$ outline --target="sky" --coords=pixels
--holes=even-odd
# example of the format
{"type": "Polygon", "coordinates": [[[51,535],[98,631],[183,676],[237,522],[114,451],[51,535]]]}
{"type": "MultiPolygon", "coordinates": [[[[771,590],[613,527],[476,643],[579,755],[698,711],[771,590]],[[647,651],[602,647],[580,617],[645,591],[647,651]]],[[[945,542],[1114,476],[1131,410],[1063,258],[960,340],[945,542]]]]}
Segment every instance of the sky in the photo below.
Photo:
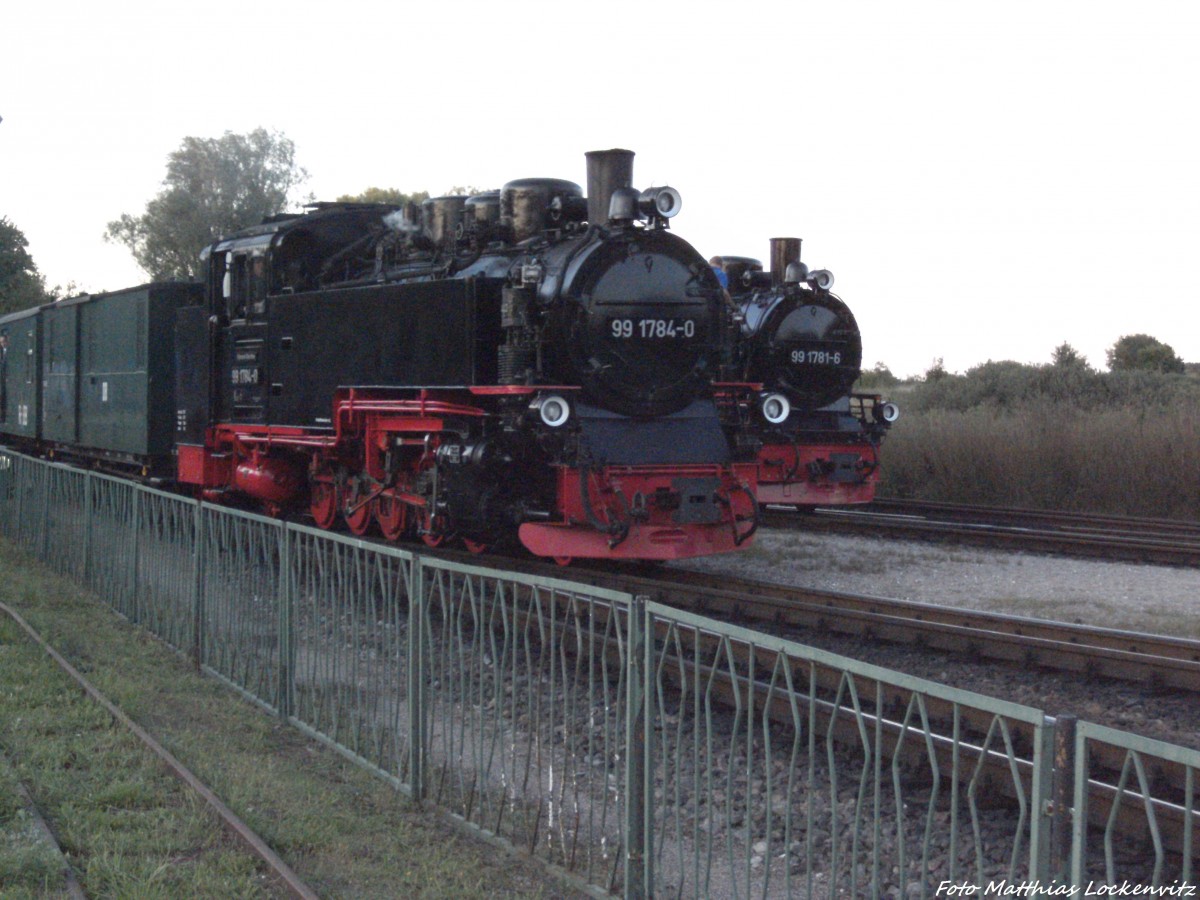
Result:
{"type": "Polygon", "coordinates": [[[805,263],[831,270],[863,333],[865,368],[882,362],[898,375],[920,375],[939,359],[954,373],[993,359],[1043,364],[1066,341],[1100,369],[1118,337],[1144,332],[1166,342],[1187,362],[1200,362],[1200,305],[1193,267],[1200,240],[1200,3],[1093,0],[860,0],[712,3],[665,0],[364,2],[198,4],[42,1],[7,5],[0,17],[0,213],[22,231],[47,284],[109,291],[146,281],[126,248],[103,241],[106,225],[123,213],[140,214],[162,185],[168,155],[187,138],[266,128],[290,137],[309,179],[300,191],[323,200],[375,186],[441,194],[456,184],[492,188],[516,178],[546,176],[586,183],[584,152],[619,147],[634,150],[634,186],[672,185],[684,200],[671,228],[703,253],[769,258],[770,237],[801,237],[805,263]]]}

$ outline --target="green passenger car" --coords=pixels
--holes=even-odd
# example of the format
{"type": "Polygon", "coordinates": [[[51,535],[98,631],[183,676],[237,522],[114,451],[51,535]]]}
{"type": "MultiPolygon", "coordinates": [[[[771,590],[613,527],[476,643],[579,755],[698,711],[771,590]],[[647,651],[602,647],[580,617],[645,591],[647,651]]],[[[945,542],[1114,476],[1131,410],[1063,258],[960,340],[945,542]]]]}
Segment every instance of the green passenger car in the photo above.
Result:
{"type": "Polygon", "coordinates": [[[0,334],[8,345],[0,353],[0,435],[32,440],[37,439],[41,418],[41,320],[36,309],[32,309],[0,318],[0,334]]]}
{"type": "Polygon", "coordinates": [[[147,474],[168,465],[174,446],[175,317],[179,307],[203,302],[201,285],[185,283],[154,283],[124,290],[69,299],[42,308],[44,343],[44,440],[80,455],[144,469],[147,474]]]}

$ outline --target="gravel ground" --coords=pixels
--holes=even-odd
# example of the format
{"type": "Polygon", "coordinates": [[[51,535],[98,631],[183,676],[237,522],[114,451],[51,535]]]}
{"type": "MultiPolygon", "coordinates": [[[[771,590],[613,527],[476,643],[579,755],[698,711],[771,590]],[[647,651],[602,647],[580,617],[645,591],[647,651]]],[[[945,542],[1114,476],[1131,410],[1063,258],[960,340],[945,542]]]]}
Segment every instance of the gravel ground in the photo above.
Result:
{"type": "Polygon", "coordinates": [[[935,543],[775,530],[760,530],[753,548],[743,553],[688,561],[688,568],[730,572],[747,577],[826,590],[916,601],[948,607],[969,608],[1077,623],[1101,623],[1108,627],[1200,639],[1200,574],[1194,569],[1089,560],[935,543]]]}
{"type": "MultiPolygon", "coordinates": [[[[879,538],[764,530],[757,536],[755,547],[744,553],[687,562],[687,567],[821,589],[1020,615],[1200,639],[1200,573],[1193,569],[1074,559],[1053,556],[879,538]]],[[[918,676],[1038,708],[1052,715],[1071,713],[1100,724],[1200,749],[1200,706],[1192,696],[1118,682],[1099,683],[1057,673],[1023,669],[862,640],[813,634],[798,637],[802,642],[918,676]]]]}

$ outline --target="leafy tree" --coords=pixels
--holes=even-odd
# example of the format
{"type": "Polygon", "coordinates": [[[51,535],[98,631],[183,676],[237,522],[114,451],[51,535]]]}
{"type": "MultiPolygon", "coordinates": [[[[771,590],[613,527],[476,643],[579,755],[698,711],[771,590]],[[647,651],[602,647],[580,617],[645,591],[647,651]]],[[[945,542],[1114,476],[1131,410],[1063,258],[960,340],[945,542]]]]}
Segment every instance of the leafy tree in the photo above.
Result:
{"type": "MultiPolygon", "coordinates": [[[[410,202],[420,204],[432,195],[427,191],[421,191],[410,193],[403,192],[396,188],[369,187],[358,194],[349,194],[338,196],[336,202],[347,203],[382,203],[403,206],[410,202]]],[[[451,187],[446,191],[446,195],[475,195],[484,191],[474,186],[456,186],[451,187]]]]}
{"type": "Polygon", "coordinates": [[[1172,347],[1148,335],[1138,334],[1121,337],[1107,352],[1107,360],[1110,371],[1149,371],[1167,373],[1184,373],[1184,362],[1176,355],[1172,347]]]}
{"type": "Polygon", "coordinates": [[[1069,343],[1065,342],[1054,349],[1052,356],[1052,365],[1057,368],[1089,368],[1086,357],[1081,354],[1069,343]]]}
{"type": "Polygon", "coordinates": [[[928,383],[936,382],[946,378],[948,374],[944,366],[944,359],[938,356],[924,374],[924,381],[928,383]]]}
{"type": "Polygon", "coordinates": [[[45,289],[44,280],[28,251],[28,243],[22,231],[5,217],[0,217],[0,315],[25,309],[47,302],[51,299],[45,289]]]}
{"type": "Polygon", "coordinates": [[[108,224],[106,240],[128,246],[139,266],[154,279],[199,277],[201,269],[198,253],[212,241],[286,210],[289,193],[308,178],[307,172],[296,165],[294,143],[282,134],[259,128],[245,135],[226,132],[220,139],[189,137],[168,158],[164,189],[148,203],[142,216],[124,215],[108,224]]]}
{"type": "Polygon", "coordinates": [[[370,187],[359,193],[343,195],[337,198],[337,202],[346,203],[380,203],[396,205],[402,207],[410,202],[419,204],[430,197],[429,191],[420,191],[409,194],[393,188],[370,187]]]}
{"type": "Polygon", "coordinates": [[[879,362],[871,369],[861,371],[858,387],[864,390],[891,388],[900,383],[900,379],[892,373],[888,366],[884,362],[879,362]]]}

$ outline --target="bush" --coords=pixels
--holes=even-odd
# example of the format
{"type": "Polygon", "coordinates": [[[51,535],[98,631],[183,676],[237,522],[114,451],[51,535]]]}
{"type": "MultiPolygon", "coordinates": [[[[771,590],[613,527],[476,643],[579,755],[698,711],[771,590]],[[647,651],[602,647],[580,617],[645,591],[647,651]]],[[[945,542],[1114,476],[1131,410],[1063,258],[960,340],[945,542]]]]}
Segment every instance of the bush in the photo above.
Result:
{"type": "Polygon", "coordinates": [[[1085,366],[1030,366],[1008,362],[988,362],[962,375],[950,375],[916,386],[905,404],[905,415],[892,430],[884,446],[881,496],[1200,520],[1200,382],[1187,376],[1145,372],[1096,373],[1085,366]]]}

